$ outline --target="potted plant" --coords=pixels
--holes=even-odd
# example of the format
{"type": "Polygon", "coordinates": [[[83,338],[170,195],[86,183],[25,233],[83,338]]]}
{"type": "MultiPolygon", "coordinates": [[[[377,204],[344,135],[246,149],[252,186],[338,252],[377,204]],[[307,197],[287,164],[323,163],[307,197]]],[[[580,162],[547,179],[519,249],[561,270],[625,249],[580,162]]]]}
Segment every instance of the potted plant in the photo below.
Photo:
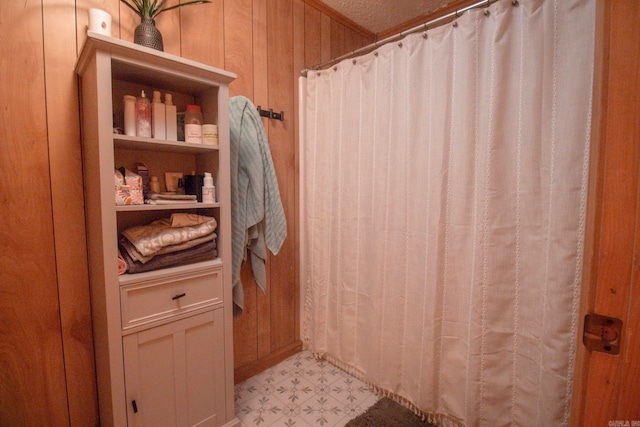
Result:
{"type": "Polygon", "coordinates": [[[141,22],[136,28],[134,34],[134,43],[158,50],[163,51],[163,45],[162,36],[155,26],[155,17],[161,13],[167,11],[185,6],[204,3],[210,3],[210,0],[193,0],[171,6],[165,8],[166,0],[119,0],[123,3],[137,14],[141,18],[141,22]]]}

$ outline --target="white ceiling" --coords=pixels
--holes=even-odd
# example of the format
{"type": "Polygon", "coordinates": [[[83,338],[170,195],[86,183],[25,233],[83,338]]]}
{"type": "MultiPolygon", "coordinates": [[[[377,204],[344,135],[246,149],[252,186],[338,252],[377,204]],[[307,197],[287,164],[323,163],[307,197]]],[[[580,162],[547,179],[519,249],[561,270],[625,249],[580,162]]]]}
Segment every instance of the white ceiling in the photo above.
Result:
{"type": "Polygon", "coordinates": [[[389,29],[406,22],[416,17],[428,14],[452,2],[452,0],[320,0],[326,5],[368,30],[374,33],[378,33],[389,29]]]}

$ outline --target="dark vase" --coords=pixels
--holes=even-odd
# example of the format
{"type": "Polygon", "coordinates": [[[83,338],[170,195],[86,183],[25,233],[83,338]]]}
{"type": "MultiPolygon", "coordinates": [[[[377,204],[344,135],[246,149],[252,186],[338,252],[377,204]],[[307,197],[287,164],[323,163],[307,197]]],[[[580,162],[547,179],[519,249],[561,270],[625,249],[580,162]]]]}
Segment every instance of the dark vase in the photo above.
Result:
{"type": "Polygon", "coordinates": [[[143,17],[141,23],[136,28],[134,34],[134,43],[154,49],[161,51],[163,51],[163,43],[162,36],[158,29],[155,27],[155,23],[153,19],[149,17],[143,17]]]}

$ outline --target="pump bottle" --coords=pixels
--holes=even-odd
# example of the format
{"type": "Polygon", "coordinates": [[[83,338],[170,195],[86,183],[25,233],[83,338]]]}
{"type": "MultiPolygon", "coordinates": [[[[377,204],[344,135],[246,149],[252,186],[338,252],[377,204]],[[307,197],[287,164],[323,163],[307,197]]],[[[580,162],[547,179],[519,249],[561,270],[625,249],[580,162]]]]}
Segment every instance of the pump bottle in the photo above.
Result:
{"type": "Polygon", "coordinates": [[[202,191],[202,203],[215,203],[215,188],[213,184],[213,179],[211,173],[205,171],[204,176],[202,191]]]}

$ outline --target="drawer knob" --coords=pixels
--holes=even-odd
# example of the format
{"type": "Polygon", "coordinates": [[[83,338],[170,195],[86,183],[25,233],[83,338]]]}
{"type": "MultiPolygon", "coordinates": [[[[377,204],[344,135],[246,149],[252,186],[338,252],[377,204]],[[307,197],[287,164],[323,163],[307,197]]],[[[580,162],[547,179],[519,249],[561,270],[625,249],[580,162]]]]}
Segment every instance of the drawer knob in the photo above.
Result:
{"type": "Polygon", "coordinates": [[[182,293],[178,294],[172,297],[172,300],[177,300],[187,295],[185,294],[187,293],[182,293]]]}

